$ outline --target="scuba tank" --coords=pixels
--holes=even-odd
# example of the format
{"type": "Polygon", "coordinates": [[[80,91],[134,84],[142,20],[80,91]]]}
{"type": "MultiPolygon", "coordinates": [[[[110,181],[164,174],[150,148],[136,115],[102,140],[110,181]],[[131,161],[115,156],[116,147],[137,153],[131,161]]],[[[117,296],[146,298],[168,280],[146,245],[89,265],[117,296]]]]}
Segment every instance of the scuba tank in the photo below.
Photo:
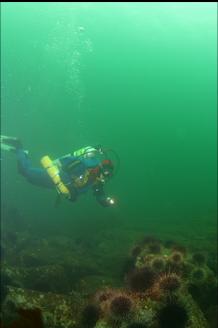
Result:
{"type": "Polygon", "coordinates": [[[67,198],[70,198],[70,192],[69,190],[64,184],[61,180],[58,167],[53,163],[49,156],[45,156],[41,158],[41,163],[44,169],[45,169],[56,187],[57,190],[59,194],[63,195],[67,198]]]}

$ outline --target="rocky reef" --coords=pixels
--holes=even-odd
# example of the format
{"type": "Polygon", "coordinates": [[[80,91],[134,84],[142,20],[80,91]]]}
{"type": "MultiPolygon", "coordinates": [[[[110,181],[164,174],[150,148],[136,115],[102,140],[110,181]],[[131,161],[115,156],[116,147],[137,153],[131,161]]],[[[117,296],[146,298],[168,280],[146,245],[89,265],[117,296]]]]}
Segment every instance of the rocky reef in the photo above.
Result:
{"type": "Polygon", "coordinates": [[[209,264],[208,255],[204,252],[191,250],[173,241],[160,240],[151,236],[145,236],[131,248],[122,272],[122,280],[115,279],[110,276],[110,271],[106,273],[99,263],[88,256],[88,248],[84,249],[84,245],[79,242],[66,237],[52,236],[45,238],[34,237],[27,233],[20,231],[13,233],[6,231],[3,235],[1,246],[2,255],[1,262],[1,327],[8,328],[130,328],[197,328],[216,327],[217,301],[217,280],[216,273],[209,264]]]}
{"type": "MultiPolygon", "coordinates": [[[[215,274],[207,265],[206,255],[202,253],[194,253],[180,245],[167,241],[164,242],[147,235],[145,238],[132,248],[130,256],[127,260],[128,264],[127,269],[124,275],[124,285],[122,289],[107,289],[98,291],[94,296],[89,305],[96,309],[95,320],[91,321],[89,325],[84,325],[84,327],[115,327],[140,328],[155,327],[164,328],[186,328],[197,327],[202,328],[210,327],[209,316],[207,319],[207,309],[215,302],[215,298],[209,302],[207,297],[217,290],[217,280],[215,274]],[[201,296],[207,299],[207,307],[202,306],[201,296]],[[208,294],[205,295],[206,290],[208,294]]],[[[88,322],[86,317],[89,312],[83,311],[81,318],[81,322],[88,322]]],[[[89,317],[93,316],[90,312],[89,317]]]]}

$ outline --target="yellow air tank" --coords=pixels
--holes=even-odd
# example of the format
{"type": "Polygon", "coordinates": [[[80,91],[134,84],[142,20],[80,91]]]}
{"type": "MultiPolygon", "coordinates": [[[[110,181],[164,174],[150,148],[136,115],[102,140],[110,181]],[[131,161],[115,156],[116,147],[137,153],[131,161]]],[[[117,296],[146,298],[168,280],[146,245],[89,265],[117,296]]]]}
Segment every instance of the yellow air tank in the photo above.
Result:
{"type": "Polygon", "coordinates": [[[68,189],[61,180],[59,173],[58,167],[55,165],[53,163],[49,156],[45,156],[41,159],[41,163],[44,169],[46,169],[47,172],[50,177],[54,183],[56,187],[58,192],[62,194],[66,197],[70,198],[70,193],[68,189]]]}

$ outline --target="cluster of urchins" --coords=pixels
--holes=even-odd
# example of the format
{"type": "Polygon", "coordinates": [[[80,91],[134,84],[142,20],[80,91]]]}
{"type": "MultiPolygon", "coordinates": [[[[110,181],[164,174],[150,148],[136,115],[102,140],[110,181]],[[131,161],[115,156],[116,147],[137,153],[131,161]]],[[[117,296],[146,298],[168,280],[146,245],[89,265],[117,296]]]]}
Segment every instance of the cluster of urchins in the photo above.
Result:
{"type": "Polygon", "coordinates": [[[216,283],[216,279],[214,274],[207,265],[205,253],[193,253],[173,242],[162,242],[152,237],[147,236],[138,244],[133,247],[131,254],[128,260],[128,269],[124,276],[124,288],[120,289],[112,289],[108,288],[97,292],[88,304],[84,308],[81,314],[81,319],[80,326],[87,328],[105,328],[110,327],[133,328],[145,328],[149,327],[158,328],[169,328],[196,327],[206,327],[206,321],[203,315],[196,319],[196,313],[201,313],[201,311],[193,311],[198,307],[191,295],[190,290],[193,286],[201,291],[207,284],[216,283]]]}

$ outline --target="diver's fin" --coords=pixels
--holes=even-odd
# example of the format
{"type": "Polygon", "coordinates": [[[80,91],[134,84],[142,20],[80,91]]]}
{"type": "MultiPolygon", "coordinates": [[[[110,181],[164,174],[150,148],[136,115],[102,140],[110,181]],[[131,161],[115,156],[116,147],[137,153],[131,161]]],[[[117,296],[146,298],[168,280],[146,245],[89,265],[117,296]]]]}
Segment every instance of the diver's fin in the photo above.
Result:
{"type": "Polygon", "coordinates": [[[19,138],[15,137],[3,135],[0,135],[0,139],[3,140],[1,139],[8,140],[16,140],[19,138]]]}
{"type": "Polygon", "coordinates": [[[12,142],[10,141],[14,142],[18,140],[18,138],[16,137],[7,136],[3,135],[0,135],[0,141],[1,143],[5,143],[6,144],[12,142]]]}
{"type": "Polygon", "coordinates": [[[2,150],[10,151],[14,151],[19,148],[22,148],[22,144],[19,138],[7,136],[1,135],[0,138],[0,145],[2,150]]]}
{"type": "Polygon", "coordinates": [[[3,143],[0,143],[1,150],[10,151],[15,151],[15,147],[10,146],[3,143]]]}

